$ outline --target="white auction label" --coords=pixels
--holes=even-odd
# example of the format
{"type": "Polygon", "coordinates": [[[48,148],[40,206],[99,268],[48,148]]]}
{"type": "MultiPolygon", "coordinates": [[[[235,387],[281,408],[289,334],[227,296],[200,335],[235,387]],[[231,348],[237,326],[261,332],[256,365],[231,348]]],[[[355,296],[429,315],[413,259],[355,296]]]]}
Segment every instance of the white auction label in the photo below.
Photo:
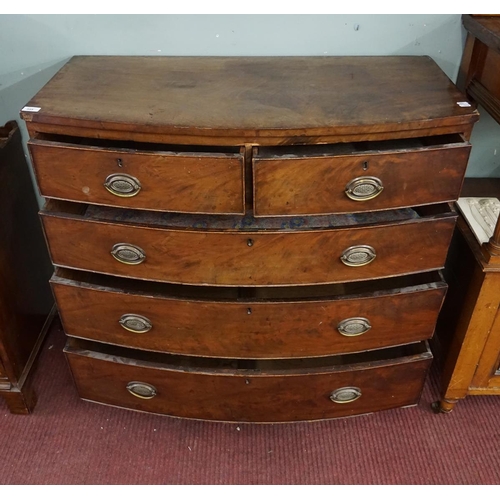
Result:
{"type": "Polygon", "coordinates": [[[41,107],[34,107],[26,106],[22,108],[22,111],[31,112],[39,112],[41,109],[41,107]]]}
{"type": "Polygon", "coordinates": [[[461,107],[471,107],[471,104],[469,102],[465,102],[466,101],[462,102],[457,102],[457,104],[461,107]]]}

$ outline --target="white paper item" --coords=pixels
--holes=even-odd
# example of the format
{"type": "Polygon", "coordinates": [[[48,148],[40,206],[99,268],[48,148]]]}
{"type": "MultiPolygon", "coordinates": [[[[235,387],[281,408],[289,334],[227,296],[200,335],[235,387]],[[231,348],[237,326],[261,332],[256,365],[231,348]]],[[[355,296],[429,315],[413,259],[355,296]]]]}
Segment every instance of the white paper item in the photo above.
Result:
{"type": "Polygon", "coordinates": [[[500,200],[496,198],[476,197],[464,197],[458,199],[457,206],[480,244],[487,243],[493,234],[497,222],[499,217],[500,209],[500,200]]]}

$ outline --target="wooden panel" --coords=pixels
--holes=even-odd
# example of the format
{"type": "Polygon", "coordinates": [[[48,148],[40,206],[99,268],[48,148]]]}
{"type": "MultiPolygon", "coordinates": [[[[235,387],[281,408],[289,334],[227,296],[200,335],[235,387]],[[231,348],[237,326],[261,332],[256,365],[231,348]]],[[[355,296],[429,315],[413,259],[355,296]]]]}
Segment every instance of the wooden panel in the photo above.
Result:
{"type": "Polygon", "coordinates": [[[243,155],[237,153],[181,152],[148,150],[148,145],[141,146],[142,150],[126,148],[108,141],[104,143],[106,147],[73,145],[49,141],[31,140],[30,149],[40,191],[43,196],[81,202],[131,208],[178,212],[239,214],[244,212],[244,202],[243,155]],[[106,179],[113,174],[132,176],[141,186],[137,194],[131,197],[122,197],[111,193],[104,186],[106,179]]]}
{"type": "MultiPolygon", "coordinates": [[[[277,358],[323,356],[380,348],[428,339],[432,336],[436,319],[446,290],[444,281],[393,289],[388,288],[392,283],[373,285],[372,291],[353,295],[331,295],[336,287],[330,286],[324,290],[324,298],[285,300],[272,299],[266,300],[253,299],[213,300],[207,288],[206,298],[177,298],[166,293],[153,293],[147,286],[141,291],[103,286],[97,282],[82,282],[64,278],[64,270],[59,270],[51,281],[65,331],[68,335],[127,347],[180,354],[229,358],[277,358]],[[372,326],[367,332],[357,336],[343,336],[338,329],[338,324],[344,319],[365,317],[372,326]],[[129,332],[118,323],[123,314],[141,315],[151,322],[152,328],[146,333],[129,332]]],[[[306,288],[301,295],[306,298],[311,292],[306,288]]]]}
{"type": "Polygon", "coordinates": [[[386,359],[382,357],[386,352],[372,356],[347,357],[351,364],[334,365],[340,361],[326,357],[327,362],[299,361],[293,363],[272,361],[234,368],[234,363],[224,365],[212,360],[202,361],[196,358],[185,358],[176,362],[175,357],[170,357],[166,363],[138,360],[119,355],[117,351],[98,352],[90,350],[88,344],[74,343],[71,338],[65,350],[81,397],[88,400],[136,410],[197,419],[244,422],[279,422],[344,417],[418,403],[431,358],[430,351],[415,348],[386,359]],[[360,388],[361,396],[356,401],[342,404],[332,402],[330,398],[333,391],[346,387],[360,388]],[[132,381],[149,384],[155,388],[157,396],[147,400],[131,395],[126,387],[132,381]]]}
{"type": "Polygon", "coordinates": [[[491,324],[485,323],[485,330],[488,335],[487,339],[484,343],[484,348],[480,357],[474,377],[471,386],[485,388],[495,387],[500,388],[500,374],[498,374],[500,353],[500,272],[495,273],[488,273],[485,277],[483,285],[481,298],[489,312],[488,318],[492,320],[491,324]]]}
{"type": "Polygon", "coordinates": [[[464,14],[462,17],[463,24],[466,30],[486,45],[499,52],[500,52],[500,18],[496,15],[470,15],[464,14]]]}
{"type": "Polygon", "coordinates": [[[497,100],[500,100],[500,53],[493,50],[489,49],[486,54],[483,67],[480,75],[475,76],[484,86],[497,100]]]}
{"type": "Polygon", "coordinates": [[[496,121],[500,122],[500,81],[499,77],[500,69],[500,17],[492,15],[482,15],[474,16],[464,14],[462,18],[464,26],[468,32],[467,37],[467,43],[462,58],[458,81],[459,87],[476,102],[484,107],[487,111],[496,121]]]}
{"type": "Polygon", "coordinates": [[[50,320],[49,316],[53,303],[53,299],[48,282],[52,268],[44,240],[40,222],[37,216],[38,206],[23,148],[21,133],[16,122],[8,122],[4,127],[0,127],[0,379],[0,396],[6,400],[9,410],[13,413],[30,414],[37,400],[32,389],[32,380],[34,364],[50,320]]]}
{"type": "Polygon", "coordinates": [[[361,152],[354,148],[350,152],[346,146],[328,147],[316,147],[308,157],[306,150],[297,148],[292,149],[296,154],[289,154],[287,148],[270,148],[270,154],[263,147],[254,158],[254,206],[256,215],[288,215],[323,214],[343,212],[351,213],[422,205],[456,200],[459,195],[471,147],[463,143],[448,144],[403,149],[405,143],[414,146],[418,140],[370,144],[366,151],[361,152]],[[352,200],[345,193],[347,187],[354,179],[367,178],[377,178],[383,189],[375,198],[361,201],[352,200]]]}
{"type": "Polygon", "coordinates": [[[246,142],[258,144],[261,137],[276,137],[279,143],[288,137],[303,137],[306,143],[313,137],[429,129],[431,119],[433,134],[441,134],[440,127],[452,127],[458,133],[479,118],[474,108],[462,108],[456,103],[465,99],[431,58],[405,56],[363,57],[150,57],[76,56],[27,104],[41,109],[37,112],[21,112],[24,119],[40,125],[76,127],[104,134],[108,131],[214,137],[216,141],[228,136],[246,138],[246,142]]]}
{"type": "Polygon", "coordinates": [[[35,122],[25,122],[31,138],[48,134],[76,136],[94,140],[98,139],[134,141],[168,145],[175,144],[190,146],[202,146],[233,147],[237,145],[243,147],[289,145],[320,144],[345,143],[356,141],[379,141],[397,139],[429,137],[439,135],[460,133],[465,140],[469,140],[474,123],[436,127],[431,125],[433,121],[429,121],[426,128],[419,128],[414,130],[372,131],[357,132],[354,127],[349,133],[340,136],[333,133],[311,136],[296,135],[289,137],[281,135],[275,136],[264,134],[257,137],[249,137],[245,135],[215,136],[179,134],[181,133],[159,134],[152,132],[146,132],[111,130],[103,130],[95,128],[59,125],[35,122]]]}
{"type": "Polygon", "coordinates": [[[0,353],[5,371],[14,384],[18,381],[27,365],[52,306],[53,300],[48,281],[53,270],[50,261],[38,215],[38,205],[23,150],[21,134],[15,122],[8,122],[5,127],[0,127],[0,353]]]}
{"type": "Polygon", "coordinates": [[[411,219],[398,223],[324,230],[280,231],[271,230],[258,232],[230,231],[184,230],[134,226],[125,224],[85,219],[77,216],[56,214],[45,210],[42,214],[45,231],[54,263],[63,267],[100,272],[119,276],[186,284],[243,286],[258,285],[286,285],[345,282],[400,275],[443,267],[456,216],[450,214],[426,218],[411,219]],[[369,264],[357,267],[346,266],[340,258],[348,248],[359,245],[370,245],[376,250],[376,258],[369,264]],[[137,265],[128,265],[117,261],[111,254],[114,245],[123,243],[134,245],[146,253],[145,261],[137,265]]]}

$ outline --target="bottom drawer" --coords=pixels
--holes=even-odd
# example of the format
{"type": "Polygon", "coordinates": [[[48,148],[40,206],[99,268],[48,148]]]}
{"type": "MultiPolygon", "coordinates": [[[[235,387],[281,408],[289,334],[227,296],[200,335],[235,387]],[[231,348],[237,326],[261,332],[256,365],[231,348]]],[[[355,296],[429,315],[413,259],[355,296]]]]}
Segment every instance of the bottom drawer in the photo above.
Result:
{"type": "Polygon", "coordinates": [[[426,342],[366,353],[298,360],[224,360],[155,354],[102,345],[77,339],[69,339],[65,351],[81,398],[92,401],[125,408],[173,416],[207,420],[242,422],[283,422],[326,419],[356,415],[387,409],[417,404],[432,357],[426,342]]]}

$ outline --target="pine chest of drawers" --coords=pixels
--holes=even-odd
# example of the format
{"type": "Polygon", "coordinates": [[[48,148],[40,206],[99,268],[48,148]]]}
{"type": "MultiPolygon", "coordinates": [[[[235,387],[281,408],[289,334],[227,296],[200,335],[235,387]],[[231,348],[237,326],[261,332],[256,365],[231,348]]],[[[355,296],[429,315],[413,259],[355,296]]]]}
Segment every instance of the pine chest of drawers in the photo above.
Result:
{"type": "Polygon", "coordinates": [[[183,417],[240,422],[279,422],[340,417],[417,404],[432,357],[428,346],[447,287],[441,274],[457,217],[450,204],[459,197],[470,149],[468,139],[479,114],[428,57],[307,57],[266,58],[126,57],[74,57],[22,110],[30,135],[29,147],[41,194],[48,200],[40,213],[55,270],[51,283],[68,341],[65,351],[81,398],[126,408],[183,417]]]}

